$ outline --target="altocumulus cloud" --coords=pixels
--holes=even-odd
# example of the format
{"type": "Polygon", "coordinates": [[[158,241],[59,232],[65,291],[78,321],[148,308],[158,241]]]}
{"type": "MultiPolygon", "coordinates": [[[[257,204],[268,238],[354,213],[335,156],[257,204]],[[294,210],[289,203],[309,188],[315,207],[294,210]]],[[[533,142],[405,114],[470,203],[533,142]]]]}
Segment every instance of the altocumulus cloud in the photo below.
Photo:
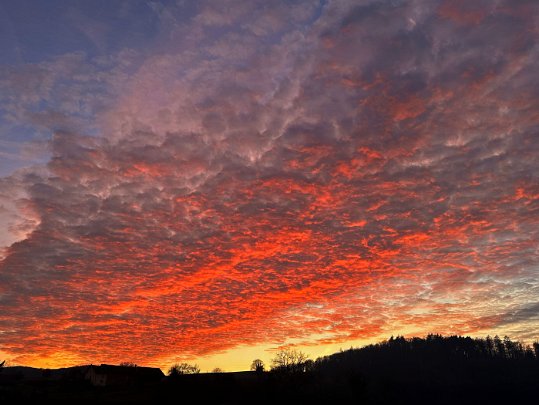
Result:
{"type": "MultiPolygon", "coordinates": [[[[96,114],[92,119],[100,128],[98,137],[82,135],[80,114],[70,118],[78,125],[63,125],[47,144],[51,155],[45,166],[28,167],[2,179],[2,223],[8,224],[0,266],[0,340],[2,350],[21,363],[54,357],[58,363],[130,360],[156,364],[172,355],[201,356],[244,345],[296,342],[306,345],[347,342],[411,330],[416,332],[473,333],[511,326],[520,338],[531,339],[538,326],[533,313],[539,294],[538,272],[539,222],[539,89],[538,6],[536,1],[411,1],[295,2],[262,6],[251,2],[201,2],[188,21],[178,21],[175,8],[154,6],[162,28],[162,46],[135,56],[123,49],[114,59],[118,66],[101,72],[96,63],[87,77],[102,75],[110,90],[96,92],[96,114]],[[119,56],[143,60],[127,74],[119,56]]],[[[39,124],[53,129],[54,114],[40,114],[39,124]]]]}

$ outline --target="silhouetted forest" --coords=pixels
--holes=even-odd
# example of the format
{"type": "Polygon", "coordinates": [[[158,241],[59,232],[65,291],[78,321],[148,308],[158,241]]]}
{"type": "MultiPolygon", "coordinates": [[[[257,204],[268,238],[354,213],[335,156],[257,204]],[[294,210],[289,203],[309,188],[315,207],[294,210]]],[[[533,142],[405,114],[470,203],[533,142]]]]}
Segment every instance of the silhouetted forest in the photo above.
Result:
{"type": "Polygon", "coordinates": [[[270,371],[264,371],[264,364],[257,358],[251,365],[252,371],[228,373],[217,370],[211,373],[199,373],[197,367],[181,364],[172,366],[168,376],[155,380],[156,373],[147,373],[153,380],[141,381],[140,376],[147,374],[136,370],[137,365],[121,366],[92,366],[91,374],[98,377],[100,370],[115,369],[115,375],[121,375],[123,369],[140,378],[130,384],[127,372],[125,379],[114,379],[124,383],[108,386],[94,386],[87,379],[89,369],[82,366],[59,370],[42,370],[48,377],[36,378],[38,370],[31,379],[15,378],[9,367],[0,373],[0,402],[5,403],[27,400],[43,403],[83,403],[126,404],[130,403],[203,404],[395,404],[403,403],[436,404],[531,404],[539,402],[539,342],[529,346],[504,338],[475,339],[468,337],[430,335],[424,338],[393,337],[381,343],[339,352],[326,357],[310,360],[302,353],[293,349],[282,351],[276,354],[270,371]]]}

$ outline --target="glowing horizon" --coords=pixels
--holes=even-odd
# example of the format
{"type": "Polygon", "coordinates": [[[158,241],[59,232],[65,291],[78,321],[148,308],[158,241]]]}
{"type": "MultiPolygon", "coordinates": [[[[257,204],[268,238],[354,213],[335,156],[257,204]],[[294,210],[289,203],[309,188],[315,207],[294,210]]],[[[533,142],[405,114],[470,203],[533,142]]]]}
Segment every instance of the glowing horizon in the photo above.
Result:
{"type": "Polygon", "coordinates": [[[131,362],[166,369],[176,361],[197,362],[203,369],[246,370],[254,358],[270,361],[273,349],[294,344],[314,358],[344,348],[379,341],[392,335],[465,334],[474,336],[505,335],[528,342],[539,338],[539,100],[538,3],[485,0],[313,1],[274,2],[250,1],[76,2],[55,0],[45,5],[30,0],[1,6],[0,97],[0,358],[15,364],[58,367],[78,364],[131,362]]]}

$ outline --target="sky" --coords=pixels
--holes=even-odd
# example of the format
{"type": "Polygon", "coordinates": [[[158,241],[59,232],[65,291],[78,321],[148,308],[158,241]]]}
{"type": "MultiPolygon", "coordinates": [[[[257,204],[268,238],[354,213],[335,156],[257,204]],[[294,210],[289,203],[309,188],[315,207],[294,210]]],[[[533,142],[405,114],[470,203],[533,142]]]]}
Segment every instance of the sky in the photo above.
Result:
{"type": "Polygon", "coordinates": [[[399,335],[422,336],[428,333],[507,336],[529,342],[539,339],[539,3],[535,0],[386,0],[63,1],[5,0],[0,2],[0,358],[15,364],[43,367],[129,362],[166,369],[176,361],[198,363],[204,371],[219,367],[227,371],[247,369],[255,357],[268,362],[281,347],[296,347],[313,357],[399,335]]]}

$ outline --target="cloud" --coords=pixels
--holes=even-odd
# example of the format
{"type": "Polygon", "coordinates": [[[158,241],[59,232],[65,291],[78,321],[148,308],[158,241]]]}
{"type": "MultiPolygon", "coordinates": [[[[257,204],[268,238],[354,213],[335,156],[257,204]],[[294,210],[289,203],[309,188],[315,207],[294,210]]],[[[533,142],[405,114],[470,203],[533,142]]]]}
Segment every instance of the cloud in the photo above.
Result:
{"type": "Polygon", "coordinates": [[[517,310],[513,312],[506,314],[506,318],[505,323],[521,323],[522,321],[526,321],[530,320],[537,321],[539,310],[539,304],[536,303],[517,310]]]}
{"type": "MultiPolygon", "coordinates": [[[[401,332],[479,333],[504,324],[498,314],[535,303],[538,235],[537,99],[536,72],[538,62],[534,21],[501,1],[475,9],[462,2],[393,2],[339,3],[273,6],[266,14],[255,7],[229,7],[222,13],[203,5],[191,23],[171,24],[172,30],[192,28],[194,34],[179,44],[172,40],[150,55],[128,79],[110,79],[121,91],[96,118],[103,134],[92,138],[68,129],[58,130],[50,141],[51,157],[44,171],[2,180],[25,190],[24,204],[13,199],[12,205],[32,211],[32,231],[8,248],[0,265],[1,345],[20,362],[37,362],[28,351],[67,361],[129,360],[156,364],[174,355],[201,356],[242,345],[300,343],[312,345],[357,341],[401,332]],[[284,17],[291,11],[296,17],[290,24],[284,17]]],[[[39,116],[44,123],[56,115],[51,111],[39,116]]],[[[523,10],[534,6],[533,2],[522,2],[523,10]]]]}

